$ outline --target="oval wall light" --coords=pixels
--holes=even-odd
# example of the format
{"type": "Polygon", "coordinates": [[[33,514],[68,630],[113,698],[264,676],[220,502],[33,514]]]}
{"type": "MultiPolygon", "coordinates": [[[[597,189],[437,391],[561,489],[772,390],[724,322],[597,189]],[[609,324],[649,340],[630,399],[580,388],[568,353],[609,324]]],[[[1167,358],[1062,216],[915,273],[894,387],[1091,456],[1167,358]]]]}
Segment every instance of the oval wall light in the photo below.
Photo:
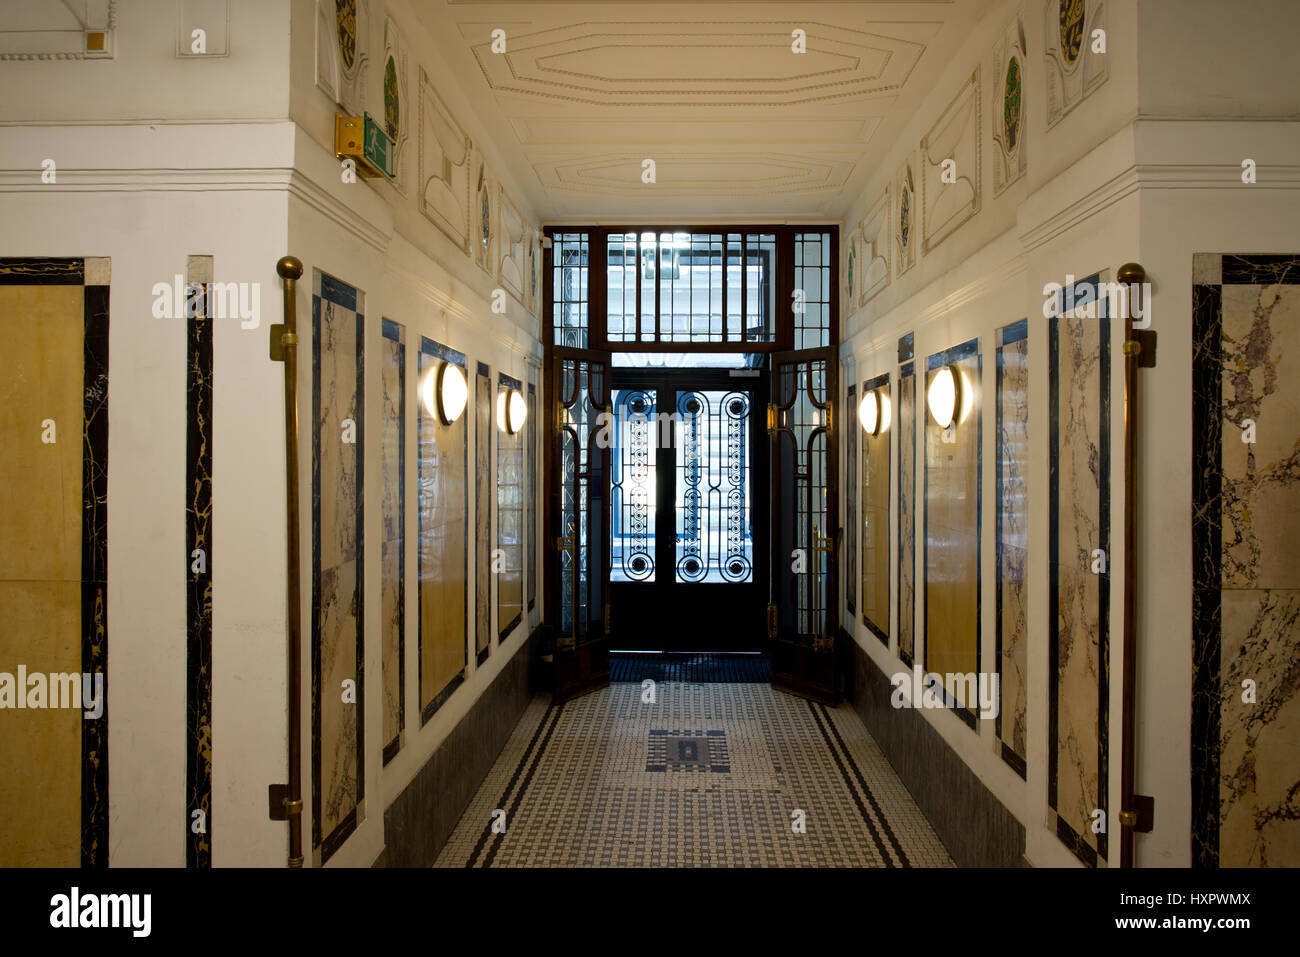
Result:
{"type": "Polygon", "coordinates": [[[941,429],[946,429],[953,424],[955,415],[959,405],[959,379],[953,366],[949,365],[938,370],[931,382],[927,392],[927,405],[932,416],[941,429]]]}
{"type": "Polygon", "coordinates": [[[460,418],[466,407],[468,395],[468,387],[463,371],[454,363],[443,361],[435,372],[431,371],[425,377],[421,387],[421,398],[426,409],[430,415],[437,415],[444,425],[450,425],[460,418]]]}
{"type": "Polygon", "coordinates": [[[859,408],[859,420],[864,431],[873,436],[878,433],[878,425],[880,416],[879,399],[876,391],[870,391],[863,395],[859,408]]]}
{"type": "Polygon", "coordinates": [[[521,430],[527,415],[526,403],[521,393],[513,388],[498,393],[497,408],[497,420],[499,429],[513,436],[521,430]]]}
{"type": "Polygon", "coordinates": [[[887,391],[878,393],[879,397],[880,410],[877,434],[883,433],[888,431],[891,419],[891,402],[887,391]]]}

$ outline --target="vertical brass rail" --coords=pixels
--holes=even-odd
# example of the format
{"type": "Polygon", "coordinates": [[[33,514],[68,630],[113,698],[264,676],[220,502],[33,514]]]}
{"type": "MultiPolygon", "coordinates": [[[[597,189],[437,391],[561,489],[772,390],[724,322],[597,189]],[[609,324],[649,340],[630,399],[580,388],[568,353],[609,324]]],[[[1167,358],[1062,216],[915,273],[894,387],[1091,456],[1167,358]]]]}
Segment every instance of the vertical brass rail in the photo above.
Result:
{"type": "Polygon", "coordinates": [[[284,815],[289,824],[289,868],[300,868],[303,864],[302,835],[301,740],[301,668],[302,658],[300,585],[301,567],[299,525],[299,431],[297,394],[298,368],[295,282],[303,275],[303,265],[297,258],[286,256],[278,260],[276,268],[284,283],[284,323],[279,336],[280,351],[284,365],[284,412],[286,455],[287,604],[288,626],[288,787],[283,803],[284,815]]]}
{"type": "MultiPolygon", "coordinates": [[[[1137,543],[1135,525],[1137,480],[1136,452],[1139,435],[1138,370],[1140,364],[1153,364],[1152,354],[1142,363],[1144,344],[1154,350],[1154,339],[1141,336],[1133,324],[1133,301],[1146,278],[1144,267],[1128,262],[1117,270],[1118,282],[1129,289],[1128,306],[1124,314],[1125,336],[1123,347],[1124,371],[1124,494],[1123,509],[1124,549],[1122,567],[1123,581],[1121,747],[1120,846],[1120,868],[1132,868],[1134,855],[1134,832],[1151,830],[1152,805],[1151,798],[1135,795],[1135,693],[1137,640],[1136,625],[1136,563],[1137,543]]],[[[1144,315],[1150,315],[1150,302],[1143,302],[1144,315]]]]}

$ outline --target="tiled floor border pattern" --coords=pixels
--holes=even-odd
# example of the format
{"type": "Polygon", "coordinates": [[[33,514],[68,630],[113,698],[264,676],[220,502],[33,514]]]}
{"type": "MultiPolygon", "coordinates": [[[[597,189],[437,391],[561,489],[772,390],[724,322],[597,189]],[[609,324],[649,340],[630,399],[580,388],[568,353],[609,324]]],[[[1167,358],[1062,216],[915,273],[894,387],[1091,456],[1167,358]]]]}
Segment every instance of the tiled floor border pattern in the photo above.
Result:
{"type": "Polygon", "coordinates": [[[436,864],[459,867],[601,865],[634,865],[652,852],[636,844],[657,838],[673,847],[654,851],[653,863],[752,866],[952,866],[947,853],[854,713],[788,697],[753,685],[659,685],[662,709],[652,719],[635,711],[643,689],[636,686],[619,686],[563,705],[535,697],[436,864]],[[749,769],[727,767],[732,774],[710,774],[708,766],[668,768],[669,774],[649,775],[661,786],[637,783],[636,772],[665,769],[646,766],[646,755],[659,753],[666,735],[717,734],[708,740],[743,750],[749,733],[749,769]],[[624,829],[616,833],[561,834],[553,815],[584,806],[596,821],[620,820],[624,829]],[[704,849],[689,826],[702,823],[697,811],[703,805],[725,809],[719,819],[706,818],[732,841],[731,828],[739,830],[739,840],[704,849]],[[773,794],[807,808],[809,837],[794,836],[772,814],[773,794]],[[808,841],[815,826],[832,845],[799,844],[808,841]],[[749,812],[738,825],[729,813],[733,807],[749,812]],[[713,719],[701,722],[699,713],[714,708],[713,719]],[[661,727],[639,733],[646,720],[661,727]],[[771,758],[771,775],[757,768],[771,758]],[[761,737],[768,746],[755,751],[754,740],[761,737]],[[628,809],[640,798],[640,817],[628,809]],[[568,786],[567,794],[549,794],[549,790],[568,786]],[[583,783],[579,766],[593,775],[583,783]],[[593,798],[601,798],[599,810],[591,811],[593,798]],[[680,822],[680,833],[670,833],[672,822],[680,822]],[[696,713],[683,716],[673,705],[696,713]],[[692,770],[698,774],[676,775],[673,771],[692,770]],[[640,838],[628,826],[643,828],[640,838]]]}

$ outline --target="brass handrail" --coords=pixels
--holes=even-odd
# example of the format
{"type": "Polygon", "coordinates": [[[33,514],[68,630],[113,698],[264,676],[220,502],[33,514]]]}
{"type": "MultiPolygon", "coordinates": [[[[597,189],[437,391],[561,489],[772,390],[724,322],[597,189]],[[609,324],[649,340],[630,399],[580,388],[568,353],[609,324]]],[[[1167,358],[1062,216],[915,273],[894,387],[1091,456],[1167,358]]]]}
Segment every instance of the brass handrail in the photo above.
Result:
{"type": "MultiPolygon", "coordinates": [[[[1136,620],[1136,560],[1137,544],[1135,527],[1137,478],[1136,455],[1138,436],[1138,368],[1154,364],[1154,332],[1150,330],[1136,331],[1133,322],[1133,299],[1140,289],[1145,290],[1146,271],[1140,264],[1128,263],[1117,269],[1118,284],[1129,289],[1126,313],[1123,317],[1125,336],[1123,346],[1124,376],[1124,494],[1123,508],[1124,550],[1122,563],[1123,599],[1121,686],[1121,714],[1120,851],[1120,868],[1132,868],[1134,863],[1134,832],[1149,832],[1153,825],[1153,798],[1135,794],[1135,694],[1137,641],[1136,620]]],[[[1143,314],[1149,317],[1151,304],[1143,301],[1143,314]]]]}
{"type": "Polygon", "coordinates": [[[289,868],[300,868],[303,864],[302,839],[301,740],[301,628],[299,510],[299,469],[297,381],[298,377],[295,282],[303,275],[303,264],[291,255],[277,261],[276,270],[284,282],[284,324],[272,329],[272,356],[284,362],[284,402],[286,490],[288,675],[288,787],[283,802],[283,818],[289,822],[289,868]],[[279,333],[277,350],[276,329],[279,333]]]}

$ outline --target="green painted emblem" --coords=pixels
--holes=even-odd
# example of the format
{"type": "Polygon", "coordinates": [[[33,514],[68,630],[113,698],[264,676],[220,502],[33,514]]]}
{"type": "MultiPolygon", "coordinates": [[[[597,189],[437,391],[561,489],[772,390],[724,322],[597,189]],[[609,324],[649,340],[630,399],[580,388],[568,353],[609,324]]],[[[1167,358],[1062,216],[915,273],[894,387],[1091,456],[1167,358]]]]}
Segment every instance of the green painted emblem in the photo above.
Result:
{"type": "Polygon", "coordinates": [[[385,125],[388,135],[396,142],[400,121],[400,106],[396,65],[394,59],[391,55],[386,62],[384,77],[384,113],[385,125]]]}
{"type": "Polygon", "coordinates": [[[1019,62],[1015,56],[1009,60],[1005,82],[1003,117],[1007,152],[1013,151],[1017,145],[1022,113],[1022,80],[1019,62]]]}
{"type": "Polygon", "coordinates": [[[911,225],[911,205],[912,195],[910,171],[909,172],[907,186],[903,189],[900,199],[900,236],[903,246],[907,246],[909,241],[911,225]]]}

